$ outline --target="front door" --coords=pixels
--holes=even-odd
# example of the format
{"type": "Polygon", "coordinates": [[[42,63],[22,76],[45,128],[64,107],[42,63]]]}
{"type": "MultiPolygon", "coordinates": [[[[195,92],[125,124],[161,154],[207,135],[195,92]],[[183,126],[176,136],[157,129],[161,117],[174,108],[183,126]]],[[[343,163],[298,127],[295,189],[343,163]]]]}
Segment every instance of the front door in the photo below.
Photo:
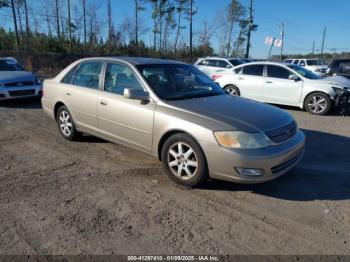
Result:
{"type": "Polygon", "coordinates": [[[295,80],[290,79],[290,76],[294,74],[293,72],[283,67],[275,65],[267,65],[267,77],[265,82],[264,91],[264,99],[266,102],[279,104],[294,105],[298,105],[301,98],[303,85],[303,81],[301,79],[295,80]]]}
{"type": "Polygon", "coordinates": [[[107,64],[105,75],[104,86],[103,91],[100,92],[98,99],[98,115],[99,127],[102,132],[119,142],[135,147],[145,151],[151,151],[152,145],[152,141],[153,121],[156,104],[152,102],[145,103],[139,100],[126,99],[123,95],[125,88],[144,89],[131,68],[127,65],[115,62],[111,62],[107,64]]]}

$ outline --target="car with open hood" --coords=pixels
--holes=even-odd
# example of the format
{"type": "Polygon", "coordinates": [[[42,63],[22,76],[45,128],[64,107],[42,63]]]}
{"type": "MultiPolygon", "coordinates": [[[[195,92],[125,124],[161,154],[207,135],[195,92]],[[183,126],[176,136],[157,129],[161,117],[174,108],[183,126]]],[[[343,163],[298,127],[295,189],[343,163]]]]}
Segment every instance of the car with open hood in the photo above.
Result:
{"type": "Polygon", "coordinates": [[[37,97],[41,96],[42,92],[42,86],[40,82],[36,76],[31,72],[26,71],[14,58],[0,58],[0,100],[14,99],[19,98],[33,97],[37,97]]]}
{"type": "Polygon", "coordinates": [[[305,136],[291,116],[286,112],[275,107],[239,97],[230,96],[208,77],[193,66],[176,61],[160,59],[120,57],[82,59],[73,63],[54,78],[44,80],[44,94],[42,98],[42,108],[57,122],[58,130],[64,138],[70,140],[77,139],[82,132],[87,133],[140,150],[156,157],[162,161],[164,169],[170,178],[178,183],[192,187],[200,184],[209,178],[244,183],[256,183],[268,181],[288,172],[303,158],[305,143],[305,136]]]}

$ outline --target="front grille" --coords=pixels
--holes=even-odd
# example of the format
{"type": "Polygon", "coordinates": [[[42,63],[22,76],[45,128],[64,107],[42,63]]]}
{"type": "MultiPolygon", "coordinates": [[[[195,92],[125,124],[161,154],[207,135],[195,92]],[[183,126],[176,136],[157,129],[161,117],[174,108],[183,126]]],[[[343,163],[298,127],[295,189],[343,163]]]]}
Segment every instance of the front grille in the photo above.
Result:
{"type": "Polygon", "coordinates": [[[4,86],[7,87],[15,87],[26,86],[30,86],[35,85],[35,82],[33,81],[23,81],[21,82],[17,82],[5,83],[4,86]]]}
{"type": "Polygon", "coordinates": [[[274,174],[277,174],[282,171],[288,168],[293,165],[299,160],[301,156],[303,151],[300,151],[296,156],[281,164],[275,166],[271,168],[271,172],[274,174]]]}
{"type": "Polygon", "coordinates": [[[265,133],[269,138],[269,139],[275,143],[282,143],[294,137],[297,132],[297,126],[294,120],[293,122],[287,125],[280,128],[265,132],[265,133]]]}
{"type": "Polygon", "coordinates": [[[321,69],[321,71],[320,69],[321,73],[326,73],[326,69],[321,69]]]}
{"type": "Polygon", "coordinates": [[[10,96],[16,97],[17,96],[22,96],[33,95],[35,94],[35,90],[20,90],[18,91],[9,91],[10,96]]]}

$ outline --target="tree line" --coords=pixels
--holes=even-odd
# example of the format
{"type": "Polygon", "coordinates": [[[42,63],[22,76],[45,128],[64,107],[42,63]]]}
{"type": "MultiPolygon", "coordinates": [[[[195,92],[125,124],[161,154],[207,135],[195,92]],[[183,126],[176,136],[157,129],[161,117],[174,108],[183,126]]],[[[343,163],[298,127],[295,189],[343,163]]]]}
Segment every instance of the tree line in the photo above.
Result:
{"type": "Polygon", "coordinates": [[[45,52],[56,52],[66,54],[99,55],[139,55],[176,57],[180,58],[192,56],[197,57],[216,54],[222,56],[243,56],[245,52],[245,44],[249,28],[256,31],[256,25],[252,28],[251,21],[247,15],[247,7],[243,6],[238,0],[229,0],[225,6],[210,18],[199,21],[195,19],[201,11],[201,6],[194,0],[133,0],[133,17],[127,16],[116,22],[113,15],[113,7],[110,0],[99,1],[85,0],[39,0],[33,6],[33,1],[25,0],[0,0],[0,9],[4,11],[1,18],[2,21],[12,21],[10,28],[6,28],[0,23],[0,50],[11,50],[45,52]],[[218,42],[218,48],[214,51],[212,41],[218,42]],[[101,9],[105,9],[106,17],[101,17],[101,9]],[[145,13],[146,8],[151,9],[151,15],[145,13]],[[152,22],[150,26],[146,23],[150,18],[152,22]],[[192,31],[194,20],[196,27],[192,31]]]}

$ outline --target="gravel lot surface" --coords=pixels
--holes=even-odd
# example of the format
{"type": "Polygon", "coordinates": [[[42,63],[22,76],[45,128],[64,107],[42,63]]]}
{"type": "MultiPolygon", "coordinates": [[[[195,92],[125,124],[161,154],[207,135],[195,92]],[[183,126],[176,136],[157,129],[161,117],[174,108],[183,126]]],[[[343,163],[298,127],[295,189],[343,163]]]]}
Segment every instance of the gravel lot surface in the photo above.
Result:
{"type": "Polygon", "coordinates": [[[40,101],[20,100],[22,101],[0,102],[0,254],[302,254],[350,254],[350,117],[343,117],[336,114],[320,117],[295,109],[287,108],[307,135],[307,150],[304,160],[290,173],[268,183],[256,185],[240,185],[226,182],[212,181],[197,189],[189,190],[176,185],[166,177],[158,160],[139,152],[89,136],[78,142],[65,141],[60,135],[54,122],[41,110],[40,101]]]}

